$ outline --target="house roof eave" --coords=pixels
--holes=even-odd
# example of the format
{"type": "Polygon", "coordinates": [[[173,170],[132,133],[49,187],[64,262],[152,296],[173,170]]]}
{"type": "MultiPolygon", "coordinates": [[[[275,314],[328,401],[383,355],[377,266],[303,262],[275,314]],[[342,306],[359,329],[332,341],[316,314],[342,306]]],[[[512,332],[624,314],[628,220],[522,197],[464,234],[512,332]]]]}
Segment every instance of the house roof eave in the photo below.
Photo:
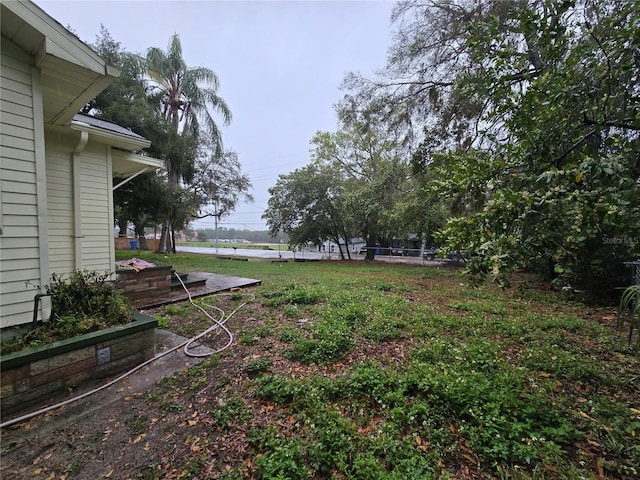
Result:
{"type": "Polygon", "coordinates": [[[93,140],[126,150],[132,151],[147,148],[151,145],[150,141],[131,132],[131,134],[123,133],[98,127],[75,119],[71,121],[70,128],[77,131],[88,133],[93,140]]]}
{"type": "Polygon", "coordinates": [[[146,172],[165,168],[165,161],[156,158],[148,157],[114,149],[112,152],[112,177],[117,178],[122,178],[122,181],[112,187],[115,190],[139,175],[146,172]]]}
{"type": "Polygon", "coordinates": [[[10,1],[2,3],[2,33],[26,51],[35,56],[46,54],[52,55],[102,75],[109,75],[107,64],[98,54],[43,10],[31,1],[10,1]]]}
{"type": "Polygon", "coordinates": [[[84,105],[111,84],[120,74],[119,70],[109,65],[94,51],[36,5],[28,1],[7,1],[0,4],[0,17],[3,37],[11,41],[34,58],[35,67],[40,70],[45,124],[53,125],[66,125],[84,105]]]}

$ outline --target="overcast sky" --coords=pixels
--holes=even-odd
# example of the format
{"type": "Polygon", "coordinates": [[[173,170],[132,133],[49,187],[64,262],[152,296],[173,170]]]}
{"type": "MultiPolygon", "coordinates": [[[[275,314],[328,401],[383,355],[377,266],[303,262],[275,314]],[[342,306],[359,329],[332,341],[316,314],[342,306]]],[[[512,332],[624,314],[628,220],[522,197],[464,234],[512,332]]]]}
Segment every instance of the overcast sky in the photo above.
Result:
{"type": "MultiPolygon", "coordinates": [[[[255,203],[240,205],[236,212],[221,222],[221,226],[254,230],[267,228],[261,218],[269,197],[267,189],[275,184],[279,174],[291,172],[309,162],[309,141],[317,130],[333,131],[337,128],[333,106],[345,94],[338,88],[347,72],[354,71],[369,75],[384,65],[391,36],[390,14],[393,7],[393,1],[142,1],[78,1],[36,0],[37,4],[60,23],[75,32],[85,43],[94,43],[102,23],[126,51],[144,53],[150,47],[166,48],[171,35],[176,32],[181,38],[184,59],[189,67],[204,66],[216,71],[222,83],[218,94],[226,100],[233,114],[233,123],[222,130],[225,148],[236,151],[245,171],[251,178],[255,203]]],[[[196,224],[201,228],[213,227],[213,219],[196,224]]]]}

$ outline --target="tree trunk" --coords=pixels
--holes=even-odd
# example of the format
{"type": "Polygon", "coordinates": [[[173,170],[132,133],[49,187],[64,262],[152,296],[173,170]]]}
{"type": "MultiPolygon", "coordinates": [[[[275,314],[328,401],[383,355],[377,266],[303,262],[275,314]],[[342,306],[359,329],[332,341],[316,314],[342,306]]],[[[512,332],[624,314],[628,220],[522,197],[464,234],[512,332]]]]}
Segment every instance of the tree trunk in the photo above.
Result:
{"type": "Polygon", "coordinates": [[[345,240],[345,248],[347,255],[347,257],[350,261],[351,259],[351,253],[349,247],[349,242],[348,242],[346,233],[343,229],[342,235],[345,240]]]}
{"type": "Polygon", "coordinates": [[[119,220],[117,223],[119,229],[118,232],[118,236],[122,236],[126,237],[127,233],[127,229],[128,221],[126,220],[119,220]]]}
{"type": "Polygon", "coordinates": [[[375,241],[375,236],[371,235],[364,234],[363,236],[366,240],[366,247],[367,249],[365,259],[367,261],[373,261],[375,258],[375,252],[376,248],[375,241]]]}
{"type": "Polygon", "coordinates": [[[170,222],[167,220],[162,227],[160,240],[158,248],[158,253],[170,253],[170,238],[169,234],[171,227],[170,222]]]}
{"type": "Polygon", "coordinates": [[[139,248],[141,250],[148,250],[145,234],[144,235],[145,224],[141,223],[134,223],[135,230],[135,234],[138,240],[139,248]]]}
{"type": "MultiPolygon", "coordinates": [[[[158,252],[161,253],[168,253],[172,252],[175,253],[175,245],[172,239],[173,230],[172,219],[170,218],[165,221],[162,229],[158,252]]],[[[178,190],[179,180],[178,175],[171,159],[168,159],[167,164],[167,183],[170,189],[174,191],[178,190]]],[[[173,215],[169,214],[169,218],[173,215]]]]}

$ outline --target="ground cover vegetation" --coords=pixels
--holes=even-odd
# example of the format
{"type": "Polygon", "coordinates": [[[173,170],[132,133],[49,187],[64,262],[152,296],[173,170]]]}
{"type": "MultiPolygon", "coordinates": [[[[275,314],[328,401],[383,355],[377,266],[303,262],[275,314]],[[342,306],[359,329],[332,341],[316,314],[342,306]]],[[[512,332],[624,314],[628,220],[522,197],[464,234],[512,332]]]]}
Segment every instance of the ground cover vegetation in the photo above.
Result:
{"type": "MultiPolygon", "coordinates": [[[[12,478],[102,478],[111,478],[340,479],[514,478],[521,479],[637,478],[640,461],[640,359],[616,327],[617,309],[573,300],[523,274],[517,276],[518,289],[502,290],[495,284],[471,287],[459,270],[372,262],[234,262],[196,254],[160,255],[140,252],[144,259],[160,264],[170,260],[179,271],[209,271],[262,279],[262,286],[194,300],[201,307],[215,306],[234,313],[227,323],[236,336],[232,348],[158,382],[150,391],[130,391],[125,398],[65,427],[3,451],[2,473],[12,478]]],[[[150,310],[166,328],[189,338],[210,326],[212,321],[187,302],[150,310]]],[[[18,427],[24,437],[46,425],[46,419],[34,419],[18,427]]],[[[201,340],[215,349],[227,341],[225,335],[215,333],[201,340]]]]}
{"type": "Polygon", "coordinates": [[[53,275],[50,283],[42,288],[51,302],[51,313],[50,318],[33,326],[26,331],[6,339],[0,346],[0,353],[7,354],[25,349],[43,346],[58,341],[128,323],[132,321],[132,312],[128,299],[116,293],[113,284],[109,279],[109,275],[101,275],[94,272],[76,270],[67,276],[53,275]]]}

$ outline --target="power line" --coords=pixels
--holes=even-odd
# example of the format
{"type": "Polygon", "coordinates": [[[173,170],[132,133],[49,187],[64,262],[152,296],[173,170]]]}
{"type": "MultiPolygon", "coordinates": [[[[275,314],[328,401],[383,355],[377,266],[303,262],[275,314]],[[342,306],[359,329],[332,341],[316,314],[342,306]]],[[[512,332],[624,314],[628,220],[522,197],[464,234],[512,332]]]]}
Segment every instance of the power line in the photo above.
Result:
{"type": "Polygon", "coordinates": [[[271,164],[267,166],[253,169],[249,170],[247,170],[247,174],[248,173],[264,170],[271,169],[278,167],[293,165],[299,164],[304,162],[308,162],[308,160],[299,160],[301,161],[290,162],[278,164],[271,164]]]}

